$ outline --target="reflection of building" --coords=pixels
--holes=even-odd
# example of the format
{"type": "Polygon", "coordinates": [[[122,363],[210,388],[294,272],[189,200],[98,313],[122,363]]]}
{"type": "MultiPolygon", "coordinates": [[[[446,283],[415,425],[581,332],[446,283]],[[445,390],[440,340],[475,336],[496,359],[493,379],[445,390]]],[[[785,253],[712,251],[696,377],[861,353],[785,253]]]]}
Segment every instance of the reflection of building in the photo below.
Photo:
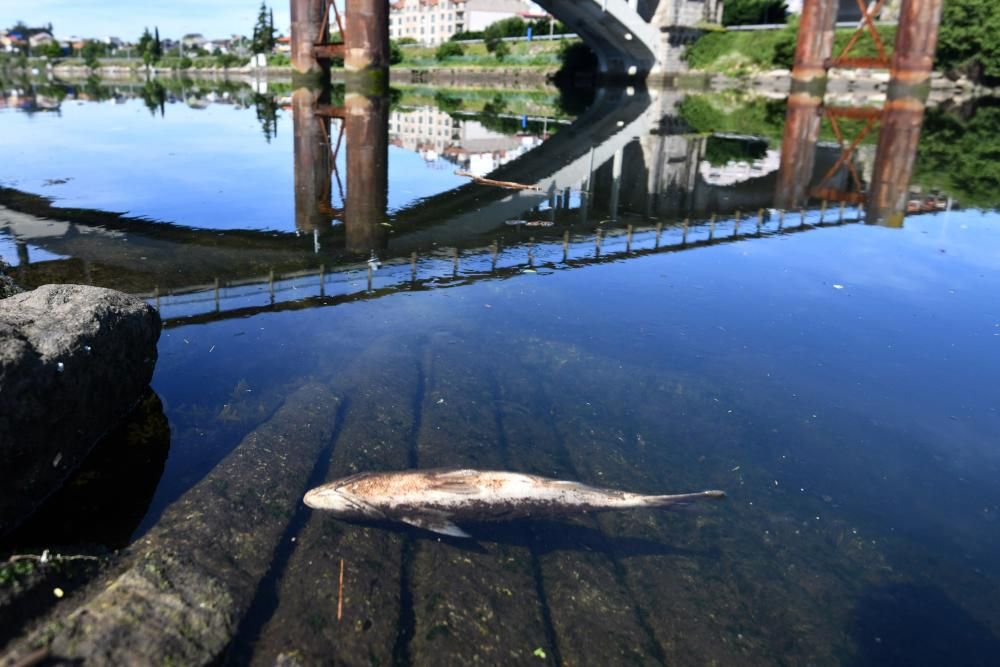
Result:
{"type": "Polygon", "coordinates": [[[778,170],[780,163],[780,150],[767,150],[765,155],[761,158],[753,160],[730,160],[723,165],[714,165],[706,160],[702,160],[699,165],[699,172],[704,181],[710,185],[719,186],[731,185],[769,174],[778,170]]]}
{"type": "Polygon", "coordinates": [[[542,138],[535,135],[509,135],[491,130],[475,119],[457,119],[433,107],[423,107],[412,111],[397,111],[390,114],[389,125],[390,141],[393,145],[419,153],[431,165],[439,164],[442,158],[476,175],[483,175],[516,158],[542,143],[542,138]]]}
{"type": "Polygon", "coordinates": [[[535,4],[524,0],[398,0],[390,4],[390,38],[410,37],[424,44],[437,44],[445,41],[456,32],[479,31],[496,21],[511,17],[544,14],[535,4]]]}

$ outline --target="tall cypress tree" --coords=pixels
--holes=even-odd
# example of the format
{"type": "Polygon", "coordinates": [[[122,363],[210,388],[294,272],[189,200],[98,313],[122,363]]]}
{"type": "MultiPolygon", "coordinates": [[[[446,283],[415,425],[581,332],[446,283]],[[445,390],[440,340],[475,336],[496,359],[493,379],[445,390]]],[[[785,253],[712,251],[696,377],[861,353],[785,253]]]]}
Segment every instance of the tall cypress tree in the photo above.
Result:
{"type": "Polygon", "coordinates": [[[137,46],[138,55],[140,55],[145,65],[149,65],[152,61],[152,49],[153,37],[147,26],[139,39],[137,46]]]}
{"type": "Polygon", "coordinates": [[[154,29],[154,38],[151,47],[152,55],[152,59],[154,63],[159,61],[162,57],[163,53],[162,45],[157,26],[154,29]]]}
{"type": "Polygon", "coordinates": [[[253,47],[254,53],[270,53],[273,49],[276,42],[274,34],[273,19],[273,15],[268,10],[266,4],[262,1],[259,11],[257,21],[254,28],[254,34],[253,47]]]}

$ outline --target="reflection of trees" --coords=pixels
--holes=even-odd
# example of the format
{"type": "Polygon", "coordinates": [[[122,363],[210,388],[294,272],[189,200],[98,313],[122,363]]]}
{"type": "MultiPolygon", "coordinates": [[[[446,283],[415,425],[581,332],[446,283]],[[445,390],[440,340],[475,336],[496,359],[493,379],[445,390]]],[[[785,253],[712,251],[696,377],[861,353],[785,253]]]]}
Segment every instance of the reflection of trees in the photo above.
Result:
{"type": "Polygon", "coordinates": [[[721,94],[688,95],[679,106],[680,115],[695,132],[704,134],[729,132],[744,135],[754,135],[776,140],[780,142],[785,124],[786,104],[784,100],[773,100],[762,98],[733,99],[721,94]]]}
{"type": "Polygon", "coordinates": [[[434,102],[436,107],[447,114],[452,115],[459,111],[462,107],[463,102],[461,98],[454,94],[450,94],[445,91],[436,91],[434,95],[434,102]]]}
{"type": "Polygon", "coordinates": [[[92,101],[102,101],[114,98],[114,91],[102,85],[102,81],[100,76],[96,74],[91,74],[87,79],[82,87],[82,92],[87,95],[87,98],[92,101]]]}
{"type": "Polygon", "coordinates": [[[919,146],[914,181],[927,188],[937,188],[958,199],[963,205],[990,208],[1000,208],[1000,100],[988,99],[971,108],[967,117],[939,109],[927,109],[919,146]]]}
{"type": "Polygon", "coordinates": [[[721,137],[712,135],[706,140],[705,158],[711,165],[716,166],[724,165],[731,161],[738,162],[751,162],[762,158],[767,154],[768,142],[763,140],[751,140],[721,137]]]}
{"type": "Polygon", "coordinates": [[[261,128],[267,142],[270,143],[271,139],[277,136],[278,112],[279,105],[273,95],[254,93],[252,100],[255,108],[257,120],[261,124],[261,128]]]}
{"type": "Polygon", "coordinates": [[[154,117],[158,109],[162,118],[165,112],[166,90],[164,86],[157,80],[147,80],[140,92],[144,104],[154,117]]]}

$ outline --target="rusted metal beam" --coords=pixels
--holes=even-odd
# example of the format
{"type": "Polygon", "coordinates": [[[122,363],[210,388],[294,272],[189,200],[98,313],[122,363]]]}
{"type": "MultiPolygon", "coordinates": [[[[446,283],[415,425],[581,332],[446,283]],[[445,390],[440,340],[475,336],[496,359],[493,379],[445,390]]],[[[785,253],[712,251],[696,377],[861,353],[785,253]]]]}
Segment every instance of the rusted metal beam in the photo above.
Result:
{"type": "Polygon", "coordinates": [[[345,53],[345,45],[342,43],[329,43],[327,44],[318,44],[313,46],[313,53],[316,59],[321,60],[325,59],[328,60],[334,58],[343,58],[345,53]]]}
{"type": "Polygon", "coordinates": [[[346,111],[344,106],[337,106],[326,104],[317,104],[313,112],[318,116],[329,118],[343,119],[346,115],[346,111]]]}
{"type": "Polygon", "coordinates": [[[825,187],[816,187],[811,189],[810,194],[817,199],[834,202],[843,202],[858,205],[864,204],[865,200],[865,195],[861,192],[851,192],[825,187]]]}
{"type": "Polygon", "coordinates": [[[888,100],[885,105],[868,201],[867,220],[870,223],[900,228],[908,206],[909,188],[915,164],[928,89],[927,84],[932,72],[942,8],[942,0],[903,0],[892,62],[888,100]]]}
{"type": "Polygon", "coordinates": [[[775,207],[779,209],[792,209],[797,208],[804,203],[814,169],[816,149],[822,117],[822,99],[800,91],[789,96],[782,144],[778,179],[775,192],[775,207]]]}
{"type": "Polygon", "coordinates": [[[884,69],[889,68],[889,59],[880,36],[874,23],[874,19],[882,10],[885,0],[879,0],[867,6],[864,0],[856,0],[862,15],[862,22],[838,56],[832,60],[829,66],[834,67],[872,67],[884,69]],[[878,57],[870,58],[849,58],[848,54],[867,29],[876,47],[878,57]]]}
{"type": "Polygon", "coordinates": [[[942,10],[943,0],[903,0],[897,30],[897,34],[891,66],[891,77],[894,82],[912,86],[923,85],[929,80],[933,67],[942,10]]]}
{"type": "Polygon", "coordinates": [[[364,254],[379,250],[384,246],[386,235],[386,213],[388,198],[388,125],[389,105],[388,96],[374,96],[352,92],[349,88],[345,98],[345,118],[344,123],[346,139],[347,187],[345,206],[345,238],[347,251],[364,254]]]}
{"type": "Polygon", "coordinates": [[[332,216],[330,212],[330,150],[328,146],[329,120],[314,113],[321,97],[320,91],[300,86],[292,94],[295,215],[296,229],[303,231],[321,230],[328,226],[332,216]]]}
{"type": "Polygon", "coordinates": [[[882,109],[873,107],[848,107],[826,106],[824,112],[828,117],[845,118],[855,120],[862,120],[877,119],[881,117],[882,113],[882,109]]]}
{"type": "Polygon", "coordinates": [[[888,58],[874,57],[842,57],[831,61],[830,66],[840,68],[849,68],[858,69],[862,68],[869,69],[887,69],[891,66],[888,58]]]}
{"type": "Polygon", "coordinates": [[[344,67],[348,72],[379,71],[386,71],[389,66],[388,2],[384,0],[346,0],[346,17],[344,33],[345,46],[344,67]]]}
{"type": "Polygon", "coordinates": [[[884,111],[872,179],[868,194],[867,223],[901,228],[907,208],[910,183],[914,168],[924,114],[924,103],[912,97],[887,101],[884,111]]]}
{"type": "Polygon", "coordinates": [[[838,0],[806,0],[803,6],[798,35],[792,74],[794,91],[796,86],[807,84],[817,79],[825,79],[828,61],[832,55],[835,21],[838,9],[838,0]]]}
{"type": "Polygon", "coordinates": [[[324,0],[290,0],[291,18],[291,64],[296,73],[306,75],[310,74],[321,75],[325,73],[325,63],[320,62],[314,50],[314,45],[323,41],[323,20],[325,5],[324,0]]]}

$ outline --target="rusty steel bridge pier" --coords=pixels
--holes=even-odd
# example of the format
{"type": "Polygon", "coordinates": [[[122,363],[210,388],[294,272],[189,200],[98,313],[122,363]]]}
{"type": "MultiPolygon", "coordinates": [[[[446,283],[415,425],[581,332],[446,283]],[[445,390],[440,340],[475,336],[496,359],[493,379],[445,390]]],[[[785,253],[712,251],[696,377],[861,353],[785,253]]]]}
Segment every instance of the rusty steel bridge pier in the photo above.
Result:
{"type": "Polygon", "coordinates": [[[900,227],[905,215],[937,43],[943,0],[903,0],[891,61],[875,29],[874,20],[885,0],[878,0],[869,6],[857,31],[842,52],[834,58],[832,52],[837,0],[806,0],[800,25],[785,126],[775,206],[780,209],[792,209],[803,205],[810,197],[866,205],[868,223],[900,227]],[[890,69],[890,79],[887,100],[882,110],[826,107],[823,101],[828,70],[833,67],[878,67],[890,69]],[[809,187],[823,118],[828,119],[843,152],[841,158],[816,186],[809,187]],[[880,128],[872,179],[866,191],[853,165],[852,156],[867,134],[878,124],[880,128]],[[851,49],[866,29],[874,41],[879,57],[850,57],[851,49]],[[857,190],[852,192],[828,187],[829,181],[842,166],[849,171],[857,190]],[[866,120],[863,130],[849,142],[843,134],[838,119],[866,120]]]}
{"type": "Polygon", "coordinates": [[[329,80],[329,58],[316,53],[316,46],[322,42],[324,37],[324,16],[327,0],[290,0],[291,20],[291,62],[294,74],[298,77],[308,77],[318,82],[329,80]]]}
{"type": "Polygon", "coordinates": [[[334,0],[290,0],[292,22],[291,29],[292,66],[296,75],[316,78],[323,84],[328,83],[331,58],[342,58],[349,86],[360,88],[366,94],[381,94],[388,90],[389,46],[389,9],[387,0],[345,0],[345,16],[342,18],[334,0]],[[335,20],[337,41],[330,25],[331,20],[335,20]]]}
{"type": "Polygon", "coordinates": [[[915,164],[937,40],[943,0],[904,0],[897,30],[896,47],[892,57],[891,69],[892,75],[887,101],[883,110],[882,125],[876,155],[876,161],[867,201],[867,222],[901,228],[907,208],[910,182],[915,164]]]}
{"type": "Polygon", "coordinates": [[[367,95],[349,88],[345,100],[343,120],[347,142],[346,158],[347,182],[344,207],[345,245],[349,252],[357,254],[376,253],[384,248],[387,238],[385,223],[388,201],[388,135],[389,99],[387,95],[367,95]]]}

